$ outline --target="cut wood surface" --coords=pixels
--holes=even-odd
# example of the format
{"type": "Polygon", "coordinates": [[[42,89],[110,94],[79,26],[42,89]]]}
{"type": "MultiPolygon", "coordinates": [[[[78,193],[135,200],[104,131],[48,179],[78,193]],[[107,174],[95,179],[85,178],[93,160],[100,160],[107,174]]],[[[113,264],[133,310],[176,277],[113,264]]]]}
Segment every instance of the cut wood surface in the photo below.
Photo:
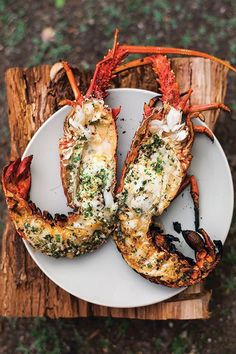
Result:
{"type": "MultiPolygon", "coordinates": [[[[203,284],[199,284],[188,289],[168,301],[144,307],[125,309],[110,308],[91,304],[74,297],[57,286],[45,276],[30,257],[21,239],[15,232],[11,223],[8,219],[2,239],[2,251],[0,267],[0,315],[20,317],[45,316],[53,318],[65,317],[69,318],[76,317],[101,316],[123,317],[141,319],[193,319],[209,317],[209,302],[212,292],[205,290],[203,284]]],[[[11,138],[11,160],[21,156],[27,144],[33,135],[46,119],[59,108],[59,101],[63,98],[72,98],[72,93],[63,71],[59,71],[50,82],[50,65],[43,65],[29,69],[19,68],[8,69],[5,76],[7,92],[9,125],[11,138]]],[[[191,86],[194,90],[191,99],[191,104],[223,102],[226,92],[226,83],[227,69],[220,65],[205,59],[195,58],[177,58],[172,60],[172,66],[180,86],[180,91],[185,93],[191,86]]],[[[140,67],[120,74],[112,83],[117,87],[131,87],[142,88],[156,91],[158,87],[150,67],[140,67]]],[[[82,90],[88,85],[91,75],[75,69],[76,76],[82,90]]],[[[213,129],[220,111],[212,111],[205,114],[207,124],[213,129]]]]}

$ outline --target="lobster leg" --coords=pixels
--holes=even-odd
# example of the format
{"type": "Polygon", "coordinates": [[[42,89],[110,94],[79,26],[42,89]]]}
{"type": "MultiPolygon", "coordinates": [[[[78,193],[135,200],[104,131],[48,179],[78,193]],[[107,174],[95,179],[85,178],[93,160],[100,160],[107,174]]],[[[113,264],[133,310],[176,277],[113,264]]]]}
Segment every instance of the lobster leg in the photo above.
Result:
{"type": "MultiPolygon", "coordinates": [[[[197,112],[198,113],[203,112],[209,110],[222,109],[225,111],[230,112],[230,108],[225,105],[222,103],[214,103],[210,104],[200,105],[189,106],[184,109],[183,112],[186,114],[197,112]]],[[[214,142],[214,136],[211,130],[208,128],[204,126],[193,126],[193,131],[196,133],[200,133],[204,134],[211,139],[212,142],[214,142]]],[[[200,120],[203,120],[202,117],[199,116],[201,115],[197,115],[202,119],[200,120]]],[[[196,117],[192,116],[191,119],[196,117]]]]}
{"type": "Polygon", "coordinates": [[[176,197],[180,194],[181,194],[184,189],[190,185],[190,191],[194,206],[195,222],[195,226],[196,232],[198,229],[200,224],[199,217],[199,190],[197,181],[195,176],[188,176],[188,174],[182,183],[176,196],[176,197]]]}
{"type": "Polygon", "coordinates": [[[211,141],[214,142],[214,136],[211,130],[208,128],[204,126],[193,126],[193,129],[195,133],[199,133],[204,134],[209,138],[210,138],[211,141]]]}
{"type": "Polygon", "coordinates": [[[59,104],[61,106],[67,105],[71,106],[75,108],[78,104],[76,101],[73,101],[68,99],[64,99],[60,101],[59,104]]]}
{"type": "Polygon", "coordinates": [[[189,114],[186,120],[186,124],[187,124],[190,130],[193,134],[196,133],[200,133],[205,134],[213,143],[214,141],[214,136],[212,132],[208,127],[202,126],[194,126],[192,122],[192,119],[195,118],[199,118],[203,121],[205,121],[204,117],[201,113],[197,111],[189,114]]]}
{"type": "Polygon", "coordinates": [[[189,113],[197,112],[201,112],[209,110],[222,109],[228,112],[230,112],[230,108],[225,105],[222,103],[214,103],[210,104],[196,105],[186,107],[184,110],[184,113],[188,114],[189,113]]]}
{"type": "Polygon", "coordinates": [[[195,223],[195,229],[198,230],[199,228],[200,223],[199,218],[199,190],[197,181],[195,176],[191,176],[190,179],[190,191],[193,201],[194,205],[195,223]]]}
{"type": "Polygon", "coordinates": [[[187,93],[182,97],[180,102],[178,106],[178,109],[183,111],[185,114],[185,109],[187,108],[185,108],[187,103],[190,98],[191,95],[193,91],[192,89],[189,89],[187,93]]]}

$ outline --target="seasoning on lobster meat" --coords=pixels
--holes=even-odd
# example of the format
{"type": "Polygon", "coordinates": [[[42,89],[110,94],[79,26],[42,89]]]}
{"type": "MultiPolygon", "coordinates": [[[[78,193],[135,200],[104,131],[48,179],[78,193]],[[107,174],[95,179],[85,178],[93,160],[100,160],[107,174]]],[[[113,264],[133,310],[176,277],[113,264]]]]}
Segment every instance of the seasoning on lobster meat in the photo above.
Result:
{"type": "Polygon", "coordinates": [[[148,59],[158,77],[162,94],[161,101],[158,97],[151,100],[144,108],[144,118],[134,137],[131,147],[126,159],[117,196],[118,208],[118,223],[114,235],[115,241],[123,257],[132,268],[143,276],[154,282],[172,287],[179,287],[193,284],[206,277],[219,261],[220,253],[205,231],[199,228],[199,194],[196,177],[186,175],[192,158],[191,150],[196,133],[203,133],[213,140],[213,134],[208,128],[201,126],[193,126],[192,119],[199,116],[199,112],[209,109],[221,108],[225,110],[230,110],[224,104],[215,104],[190,107],[187,103],[192,91],[191,89],[181,98],[174,74],[171,70],[169,62],[166,57],[160,55],[150,57],[148,59]],[[196,263],[188,259],[175,249],[172,236],[166,236],[158,232],[155,228],[154,221],[155,217],[161,215],[171,202],[189,183],[191,187],[191,194],[194,202],[196,231],[184,231],[183,235],[186,241],[196,252],[196,263]]]}

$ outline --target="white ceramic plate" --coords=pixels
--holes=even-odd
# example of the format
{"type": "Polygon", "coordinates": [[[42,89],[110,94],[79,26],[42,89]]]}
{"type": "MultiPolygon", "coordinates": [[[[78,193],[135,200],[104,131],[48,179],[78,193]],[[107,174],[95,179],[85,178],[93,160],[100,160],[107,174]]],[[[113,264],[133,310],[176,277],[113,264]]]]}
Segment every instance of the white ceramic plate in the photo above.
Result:
{"type": "MultiPolygon", "coordinates": [[[[132,307],[148,305],[168,299],[184,289],[170,289],[166,287],[153,284],[143,278],[133,271],[125,262],[117,250],[111,239],[107,244],[94,253],[86,255],[73,259],[55,259],[36,252],[25,242],[27,248],[33,259],[45,274],[58,285],[73,295],[96,304],[115,307],[132,307]]],[[[195,174],[199,183],[200,191],[200,205],[201,225],[210,235],[214,239],[218,239],[224,242],[228,233],[231,221],[233,209],[233,188],[230,170],[224,153],[216,138],[214,145],[204,136],[198,136],[195,141],[192,153],[194,157],[192,163],[190,173],[195,174]]],[[[58,141],[63,134],[63,122],[70,108],[64,107],[58,111],[46,121],[33,137],[26,149],[24,156],[33,154],[32,170],[32,183],[30,198],[43,210],[47,210],[51,213],[65,213],[70,210],[67,206],[61,183],[59,168],[58,141]]],[[[134,133],[142,118],[143,104],[156,95],[154,92],[135,89],[112,89],[106,101],[112,108],[121,105],[122,109],[118,121],[119,144],[118,151],[118,167],[119,173],[130,144],[134,133]]],[[[171,205],[161,218],[166,232],[174,234],[172,222],[179,221],[184,229],[194,229],[194,217],[192,201],[187,189],[183,196],[179,196],[171,205]]],[[[193,256],[193,253],[182,239],[178,246],[187,256],[193,256]]]]}

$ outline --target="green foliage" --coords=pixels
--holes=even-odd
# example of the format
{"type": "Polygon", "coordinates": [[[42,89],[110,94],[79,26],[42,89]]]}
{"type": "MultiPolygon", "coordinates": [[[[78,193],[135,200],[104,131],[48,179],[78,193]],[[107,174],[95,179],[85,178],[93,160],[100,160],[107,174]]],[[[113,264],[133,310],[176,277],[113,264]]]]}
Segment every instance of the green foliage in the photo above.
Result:
{"type": "Polygon", "coordinates": [[[16,14],[10,11],[4,11],[5,6],[3,1],[0,5],[0,21],[2,22],[3,26],[3,43],[8,47],[12,48],[21,43],[25,37],[27,28],[26,23],[24,19],[25,12],[22,10],[18,11],[16,14]]]}
{"type": "Polygon", "coordinates": [[[154,341],[154,347],[156,351],[160,351],[162,348],[162,342],[160,338],[156,338],[154,341]]]}
{"type": "Polygon", "coordinates": [[[191,43],[192,39],[192,37],[190,33],[188,32],[187,32],[182,36],[181,40],[181,44],[185,47],[189,47],[191,43]]]}
{"type": "Polygon", "coordinates": [[[74,339],[75,339],[76,345],[80,351],[81,350],[83,349],[86,350],[87,346],[87,343],[85,337],[80,334],[76,328],[73,328],[74,339]]]}
{"type": "Polygon", "coordinates": [[[182,354],[186,353],[187,345],[185,340],[179,336],[177,337],[175,337],[171,345],[171,350],[172,354],[182,354]]]}
{"type": "Polygon", "coordinates": [[[107,317],[109,318],[106,318],[104,323],[106,328],[109,329],[113,326],[114,322],[114,319],[111,317],[107,317]]]}
{"type": "Polygon", "coordinates": [[[228,295],[234,293],[236,289],[236,277],[232,275],[229,276],[224,278],[223,289],[225,293],[226,294],[228,295]]]}
{"type": "Polygon", "coordinates": [[[110,4],[110,5],[105,6],[103,10],[105,15],[106,15],[114,19],[114,18],[118,18],[119,19],[121,15],[121,9],[117,6],[114,4],[110,4]]]}
{"type": "Polygon", "coordinates": [[[154,10],[153,13],[153,17],[155,21],[160,22],[162,21],[163,17],[163,15],[160,10],[154,10]]]}
{"type": "Polygon", "coordinates": [[[80,25],[79,23],[79,32],[82,33],[87,32],[89,28],[87,24],[85,24],[81,23],[80,25]]]}
{"type": "Polygon", "coordinates": [[[122,319],[118,325],[116,330],[116,334],[118,338],[120,338],[124,336],[126,334],[129,327],[130,321],[126,319],[122,319]]]}
{"type": "Polygon", "coordinates": [[[44,42],[41,38],[35,37],[32,40],[32,41],[34,48],[34,52],[30,59],[29,64],[30,65],[37,65],[39,64],[46,59],[52,62],[59,60],[69,52],[71,51],[72,47],[69,43],[65,43],[63,32],[66,26],[66,22],[61,22],[58,26],[56,30],[55,38],[51,41],[44,42]]]}
{"type": "Polygon", "coordinates": [[[127,10],[132,13],[136,13],[140,11],[141,8],[142,10],[143,5],[144,5],[142,0],[128,0],[127,3],[127,10]]]}
{"type": "Polygon", "coordinates": [[[32,343],[32,347],[36,352],[38,354],[59,354],[61,353],[60,348],[60,341],[58,336],[56,327],[53,325],[49,325],[47,322],[47,326],[45,326],[46,322],[46,319],[42,318],[38,318],[34,320],[35,324],[35,325],[31,333],[33,341],[32,343]]]}
{"type": "Polygon", "coordinates": [[[24,345],[20,343],[17,347],[16,350],[16,352],[20,352],[20,354],[30,354],[30,350],[29,350],[28,346],[24,345]]]}
{"type": "Polygon", "coordinates": [[[18,19],[15,24],[15,26],[14,30],[7,35],[6,34],[6,39],[5,39],[8,46],[12,47],[17,45],[18,44],[24,39],[26,32],[26,25],[23,19],[18,19]]]}
{"type": "Polygon", "coordinates": [[[30,338],[31,338],[31,342],[30,346],[23,342],[20,342],[16,348],[16,352],[20,352],[22,354],[28,354],[32,353],[39,354],[61,354],[62,352],[60,348],[60,341],[59,337],[57,333],[57,326],[54,325],[45,318],[35,318],[33,321],[33,325],[29,334],[30,338]]]}
{"type": "Polygon", "coordinates": [[[4,11],[2,10],[4,10],[6,5],[7,5],[7,0],[0,0],[0,13],[4,11]]]}
{"type": "Polygon", "coordinates": [[[61,9],[65,6],[66,0],[54,0],[54,4],[57,9],[61,9]]]}
{"type": "Polygon", "coordinates": [[[154,7],[158,7],[160,10],[165,11],[169,10],[172,6],[173,2],[169,0],[155,0],[153,6],[154,7]]]}
{"type": "Polygon", "coordinates": [[[236,249],[233,247],[231,247],[231,248],[227,250],[226,254],[224,256],[223,261],[227,264],[231,266],[236,266],[236,249]]]}
{"type": "Polygon", "coordinates": [[[105,350],[109,348],[110,344],[110,340],[107,338],[101,338],[99,341],[99,343],[103,350],[105,349],[105,350]]]}

